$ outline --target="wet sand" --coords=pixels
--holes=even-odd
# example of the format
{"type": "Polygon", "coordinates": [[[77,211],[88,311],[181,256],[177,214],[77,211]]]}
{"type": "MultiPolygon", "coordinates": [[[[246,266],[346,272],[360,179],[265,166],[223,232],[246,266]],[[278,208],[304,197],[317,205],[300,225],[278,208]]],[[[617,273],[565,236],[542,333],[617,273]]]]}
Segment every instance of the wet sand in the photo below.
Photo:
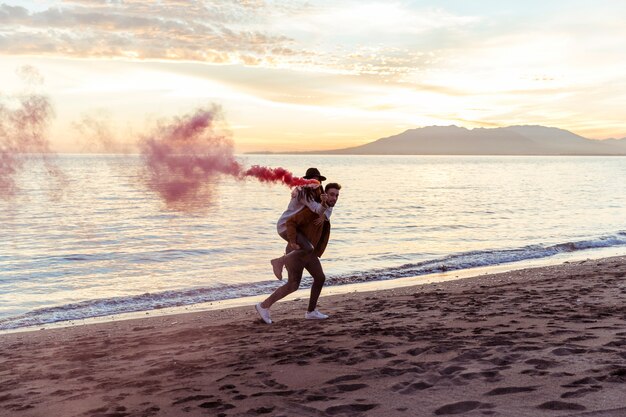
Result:
{"type": "Polygon", "coordinates": [[[448,282],[365,293],[351,293],[321,298],[320,310],[332,316],[326,321],[304,321],[307,298],[279,303],[273,309],[274,325],[262,324],[253,306],[0,335],[0,416],[256,416],[421,416],[444,415],[485,416],[626,416],[626,257],[615,257],[488,275],[448,282]]]}

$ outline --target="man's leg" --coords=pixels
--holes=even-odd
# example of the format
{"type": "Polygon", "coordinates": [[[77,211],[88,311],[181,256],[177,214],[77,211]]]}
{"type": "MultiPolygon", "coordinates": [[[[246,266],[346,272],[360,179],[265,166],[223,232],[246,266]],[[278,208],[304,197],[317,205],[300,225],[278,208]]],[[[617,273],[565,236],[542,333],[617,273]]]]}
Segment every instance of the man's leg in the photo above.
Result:
{"type": "Polygon", "coordinates": [[[268,298],[261,303],[256,304],[255,307],[258,313],[265,323],[271,324],[272,322],[269,309],[273,304],[298,289],[302,277],[304,265],[301,261],[296,265],[290,264],[288,268],[288,282],[274,291],[268,298]]]}
{"type": "Polygon", "coordinates": [[[311,254],[308,259],[308,261],[305,265],[305,267],[312,277],[313,278],[313,282],[311,287],[311,291],[309,303],[307,311],[310,313],[316,310],[317,304],[318,299],[321,293],[323,286],[325,282],[325,275],[323,271],[322,266],[319,259],[315,254],[311,254]]]}

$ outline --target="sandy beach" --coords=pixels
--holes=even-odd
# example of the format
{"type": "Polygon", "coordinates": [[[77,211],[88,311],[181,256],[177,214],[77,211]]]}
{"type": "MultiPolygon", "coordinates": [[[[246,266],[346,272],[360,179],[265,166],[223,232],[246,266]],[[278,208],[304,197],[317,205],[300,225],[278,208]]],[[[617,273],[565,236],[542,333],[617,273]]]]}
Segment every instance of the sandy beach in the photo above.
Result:
{"type": "Polygon", "coordinates": [[[263,325],[252,306],[220,310],[0,335],[0,416],[257,416],[420,416],[443,415],[488,416],[626,416],[626,257],[614,257],[482,276],[455,281],[380,291],[337,295],[321,298],[320,310],[331,315],[327,321],[304,321],[306,298],[278,303],[273,309],[274,325],[263,325]]]}

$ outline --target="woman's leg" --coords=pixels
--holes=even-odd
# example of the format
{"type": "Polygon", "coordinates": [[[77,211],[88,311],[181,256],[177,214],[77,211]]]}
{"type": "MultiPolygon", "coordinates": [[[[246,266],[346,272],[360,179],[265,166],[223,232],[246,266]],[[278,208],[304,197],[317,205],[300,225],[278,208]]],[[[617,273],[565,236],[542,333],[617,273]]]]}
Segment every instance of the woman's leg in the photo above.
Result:
{"type": "MultiPolygon", "coordinates": [[[[279,257],[271,260],[271,264],[273,269],[274,274],[278,280],[282,280],[283,278],[282,271],[285,265],[285,260],[284,258],[285,254],[279,257]]],[[[286,241],[288,241],[286,231],[282,232],[278,235],[286,241]]],[[[287,244],[287,248],[285,253],[287,253],[289,248],[289,244],[287,244]]]]}
{"type": "Polygon", "coordinates": [[[299,266],[293,265],[288,269],[288,282],[283,285],[275,290],[268,298],[261,303],[261,307],[265,309],[269,309],[273,304],[281,299],[294,292],[298,289],[300,284],[304,268],[301,262],[299,266]]]}
{"type": "Polygon", "coordinates": [[[300,249],[296,250],[291,249],[287,243],[286,255],[284,257],[284,262],[286,266],[287,266],[297,260],[301,262],[305,262],[308,256],[312,254],[314,250],[314,246],[312,244],[304,234],[297,230],[297,237],[296,239],[297,243],[300,247],[300,249]]]}
{"type": "MultiPolygon", "coordinates": [[[[285,265],[288,269],[288,272],[291,264],[299,262],[304,262],[309,255],[313,252],[314,248],[310,241],[306,237],[306,236],[299,231],[297,233],[297,242],[300,247],[300,250],[293,250],[288,242],[285,251],[286,255],[271,260],[274,274],[278,279],[282,280],[282,270],[285,265]]],[[[278,234],[285,240],[288,241],[286,232],[278,234]]]]}

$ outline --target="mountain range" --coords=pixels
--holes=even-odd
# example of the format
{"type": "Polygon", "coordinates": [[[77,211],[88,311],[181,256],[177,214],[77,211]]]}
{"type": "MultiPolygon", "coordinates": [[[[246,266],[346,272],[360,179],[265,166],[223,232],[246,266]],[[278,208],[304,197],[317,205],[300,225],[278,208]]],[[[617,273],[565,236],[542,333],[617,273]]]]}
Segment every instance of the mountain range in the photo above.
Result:
{"type": "Polygon", "coordinates": [[[393,154],[404,155],[411,154],[434,155],[626,155],[626,138],[599,140],[588,139],[563,129],[533,125],[469,129],[452,125],[453,126],[432,126],[407,130],[402,133],[358,146],[333,150],[306,152],[308,154],[355,154],[359,155],[376,154],[393,154]]]}

